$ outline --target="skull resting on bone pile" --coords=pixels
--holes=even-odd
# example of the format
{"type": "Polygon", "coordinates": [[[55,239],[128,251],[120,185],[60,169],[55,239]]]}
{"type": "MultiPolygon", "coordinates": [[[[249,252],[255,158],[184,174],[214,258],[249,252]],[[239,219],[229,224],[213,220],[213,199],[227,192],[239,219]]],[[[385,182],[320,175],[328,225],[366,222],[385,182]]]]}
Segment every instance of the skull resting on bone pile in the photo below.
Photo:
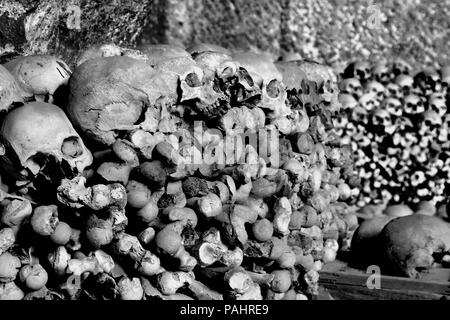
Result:
{"type": "Polygon", "coordinates": [[[261,91],[261,99],[259,106],[263,109],[268,110],[273,118],[289,115],[290,111],[286,105],[287,97],[286,87],[282,81],[283,76],[277,68],[269,55],[249,52],[241,52],[233,54],[233,57],[242,67],[246,69],[256,85],[260,87],[261,91]]]}
{"type": "Polygon", "coordinates": [[[107,145],[112,145],[119,136],[125,135],[133,130],[150,126],[159,119],[147,119],[148,112],[154,109],[157,102],[169,105],[174,105],[178,98],[172,75],[167,72],[157,72],[145,62],[128,57],[116,56],[114,57],[100,58],[86,61],[75,69],[69,84],[70,90],[68,109],[68,113],[75,127],[79,128],[87,138],[100,144],[107,145]]]}
{"type": "Polygon", "coordinates": [[[78,57],[76,62],[76,66],[77,66],[88,60],[99,58],[117,56],[125,56],[137,59],[146,61],[148,59],[147,56],[138,50],[120,47],[112,43],[98,45],[88,48],[81,53],[78,57]]]}
{"type": "Polygon", "coordinates": [[[230,107],[230,97],[225,94],[225,88],[220,88],[220,80],[225,69],[230,69],[230,77],[235,75],[237,71],[237,66],[231,61],[231,57],[222,53],[210,52],[200,53],[179,75],[179,79],[181,92],[181,97],[180,102],[189,105],[193,111],[211,120],[216,119],[223,115],[230,107]]]}
{"type": "Polygon", "coordinates": [[[0,65],[0,111],[7,111],[14,103],[18,103],[23,102],[22,94],[20,88],[15,79],[10,73],[7,69],[0,65]]]}
{"type": "Polygon", "coordinates": [[[371,78],[371,72],[372,72],[370,63],[366,61],[358,61],[348,65],[344,72],[344,77],[347,78],[356,78],[361,81],[365,81],[371,78]]]}
{"type": "Polygon", "coordinates": [[[230,55],[224,53],[208,51],[195,55],[195,60],[198,66],[201,67],[204,73],[204,82],[210,90],[211,88],[215,92],[223,93],[231,105],[231,107],[238,106],[243,104],[253,106],[254,102],[261,97],[261,90],[252,77],[246,68],[241,65],[238,61],[232,59],[230,55]]]}
{"type": "Polygon", "coordinates": [[[338,99],[339,95],[338,79],[336,75],[331,68],[325,65],[320,64],[316,62],[308,60],[301,60],[292,62],[299,66],[301,70],[305,73],[308,80],[317,84],[318,92],[322,101],[325,105],[326,109],[332,113],[338,112],[341,106],[338,99]]]}
{"type": "Polygon", "coordinates": [[[380,242],[383,250],[386,254],[387,261],[393,272],[399,273],[414,278],[420,277],[420,271],[426,270],[432,267],[435,262],[440,264],[442,257],[450,253],[450,225],[440,218],[421,215],[413,215],[396,219],[387,224],[380,235],[380,242]]]}
{"type": "Polygon", "coordinates": [[[71,70],[65,62],[55,57],[48,55],[32,55],[30,56],[23,56],[15,58],[4,65],[16,79],[23,92],[25,100],[45,101],[51,103],[53,102],[53,96],[60,87],[67,85],[68,82],[71,75],[71,70]]]}
{"type": "Polygon", "coordinates": [[[0,162],[4,171],[14,179],[32,182],[39,173],[52,175],[57,173],[45,171],[45,166],[50,157],[59,164],[64,172],[68,175],[79,173],[92,164],[93,159],[91,153],[85,146],[82,140],[73,127],[63,110],[54,105],[41,102],[30,102],[11,111],[5,118],[2,124],[0,135],[1,141],[4,146],[5,152],[0,158],[0,162]]]}

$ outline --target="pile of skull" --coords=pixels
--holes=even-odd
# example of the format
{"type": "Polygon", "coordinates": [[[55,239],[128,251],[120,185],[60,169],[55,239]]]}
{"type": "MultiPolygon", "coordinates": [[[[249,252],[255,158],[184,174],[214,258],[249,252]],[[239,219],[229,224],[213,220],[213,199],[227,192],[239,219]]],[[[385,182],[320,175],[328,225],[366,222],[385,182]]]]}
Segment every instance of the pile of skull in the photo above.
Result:
{"type": "Polygon", "coordinates": [[[413,71],[412,67],[403,60],[397,59],[390,63],[380,62],[374,65],[367,62],[358,62],[348,65],[342,76],[340,100],[343,106],[336,124],[336,128],[346,144],[351,144],[355,155],[355,174],[359,179],[353,179],[354,186],[359,186],[361,191],[357,206],[363,207],[368,204],[403,204],[413,205],[423,201],[430,201],[436,205],[445,202],[450,182],[450,116],[447,111],[450,91],[447,90],[450,79],[450,67],[445,67],[440,70],[413,71]]]}
{"type": "Polygon", "coordinates": [[[357,225],[357,218],[349,212],[347,203],[359,194],[341,179],[352,171],[351,150],[342,146],[331,125],[332,115],[339,109],[337,79],[329,69],[316,63],[301,61],[275,64],[263,54],[233,53],[217,46],[199,45],[186,49],[165,45],[152,45],[137,50],[102,44],[82,52],[72,74],[66,63],[52,56],[27,56],[15,58],[0,68],[1,108],[4,114],[1,129],[2,189],[0,243],[0,299],[122,299],[126,300],[157,299],[309,299],[318,293],[319,272],[323,264],[334,260],[340,246],[346,246],[357,225]],[[258,132],[259,145],[276,144],[265,156],[252,143],[232,144],[224,142],[249,139],[258,132]],[[227,161],[234,156],[245,161],[227,161]],[[191,161],[200,155],[201,161],[191,161]]]}

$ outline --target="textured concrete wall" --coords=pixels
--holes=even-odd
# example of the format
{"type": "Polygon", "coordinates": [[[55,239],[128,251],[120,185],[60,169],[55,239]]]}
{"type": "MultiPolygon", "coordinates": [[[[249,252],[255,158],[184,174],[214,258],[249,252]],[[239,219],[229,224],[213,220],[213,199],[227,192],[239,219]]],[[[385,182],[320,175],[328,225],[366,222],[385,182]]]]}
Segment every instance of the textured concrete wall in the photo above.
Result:
{"type": "Polygon", "coordinates": [[[450,63],[450,0],[219,0],[115,0],[111,1],[91,0],[71,0],[67,1],[45,0],[0,0],[0,52],[5,60],[8,52],[46,52],[55,53],[69,60],[81,48],[93,43],[113,41],[119,44],[134,45],[140,43],[176,43],[188,45],[194,42],[209,42],[235,49],[246,49],[266,51],[279,55],[288,52],[300,52],[303,56],[329,63],[337,63],[363,57],[377,59],[381,57],[402,56],[417,66],[450,63]]]}

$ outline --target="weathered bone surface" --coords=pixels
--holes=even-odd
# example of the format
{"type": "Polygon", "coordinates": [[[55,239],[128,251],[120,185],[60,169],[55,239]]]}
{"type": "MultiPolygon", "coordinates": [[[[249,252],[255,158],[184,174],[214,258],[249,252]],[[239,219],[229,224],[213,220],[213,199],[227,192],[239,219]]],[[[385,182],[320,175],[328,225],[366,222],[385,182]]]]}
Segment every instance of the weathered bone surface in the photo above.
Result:
{"type": "Polygon", "coordinates": [[[14,59],[5,64],[5,66],[11,73],[15,77],[23,92],[25,100],[33,98],[39,101],[47,101],[51,103],[53,102],[53,95],[58,88],[67,84],[71,75],[71,71],[67,64],[62,60],[52,56],[46,55],[33,55],[29,56],[22,56],[14,59]]]}
{"type": "Polygon", "coordinates": [[[397,219],[387,224],[381,233],[381,242],[386,253],[387,258],[394,270],[412,278],[419,277],[421,271],[431,268],[434,262],[440,263],[438,256],[442,257],[450,252],[450,225],[439,218],[420,215],[413,215],[397,219]]]}
{"type": "Polygon", "coordinates": [[[29,179],[39,173],[45,157],[52,156],[59,162],[65,161],[71,169],[77,172],[81,172],[87,167],[92,164],[93,159],[91,153],[85,146],[82,140],[66,116],[63,110],[56,106],[51,104],[40,102],[30,102],[11,111],[6,117],[1,128],[1,138],[7,152],[0,159],[6,170],[11,170],[9,174],[20,175],[20,171],[24,168],[28,169],[30,174],[29,179]]]}
{"type": "Polygon", "coordinates": [[[176,100],[176,93],[173,89],[173,82],[167,81],[163,73],[157,72],[145,62],[127,57],[116,56],[90,60],[76,68],[70,82],[70,92],[68,112],[75,126],[81,130],[87,138],[105,145],[112,145],[121,133],[140,128],[140,124],[144,122],[144,114],[150,108],[154,108],[155,104],[159,98],[164,97],[170,100],[172,105],[176,100]]]}

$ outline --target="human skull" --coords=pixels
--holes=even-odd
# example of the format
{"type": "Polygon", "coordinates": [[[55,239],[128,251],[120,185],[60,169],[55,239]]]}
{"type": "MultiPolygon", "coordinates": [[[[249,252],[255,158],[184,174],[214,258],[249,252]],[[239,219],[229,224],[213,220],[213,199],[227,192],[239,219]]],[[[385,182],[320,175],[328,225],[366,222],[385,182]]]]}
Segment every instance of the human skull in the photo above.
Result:
{"type": "Polygon", "coordinates": [[[8,111],[13,104],[14,103],[18,103],[23,102],[22,94],[20,88],[15,79],[10,73],[7,69],[0,65],[0,112],[4,111],[8,111]]]}
{"type": "Polygon", "coordinates": [[[392,119],[390,113],[383,109],[377,109],[373,112],[372,117],[372,124],[377,127],[380,128],[386,129],[392,126],[392,119]]]}
{"type": "MultiPolygon", "coordinates": [[[[339,92],[338,81],[337,77],[333,70],[329,67],[310,60],[298,60],[276,64],[278,65],[283,64],[288,66],[293,65],[298,66],[301,73],[301,77],[305,76],[305,83],[310,88],[304,88],[302,84],[303,99],[309,100],[309,103],[314,104],[322,103],[326,110],[332,113],[338,112],[341,106],[338,99],[339,92]],[[305,91],[309,91],[312,89],[317,91],[310,93],[305,91]]],[[[284,73],[283,75],[283,82],[284,80],[284,73]]]]}
{"type": "Polygon", "coordinates": [[[30,102],[11,111],[5,118],[1,128],[1,139],[5,149],[5,154],[0,157],[3,167],[18,178],[20,177],[30,181],[42,170],[47,156],[52,156],[57,162],[62,164],[66,163],[73,172],[81,172],[87,167],[91,165],[93,160],[91,152],[87,149],[62,109],[54,105],[41,102],[30,102]],[[25,174],[29,177],[23,177],[22,168],[26,168],[33,175],[25,174]]]}
{"type": "Polygon", "coordinates": [[[343,112],[344,111],[349,110],[351,110],[358,106],[358,101],[350,94],[349,94],[344,93],[339,95],[339,102],[341,103],[343,112]]]}
{"type": "Polygon", "coordinates": [[[282,73],[277,68],[270,57],[265,54],[260,54],[248,52],[242,52],[240,53],[236,53],[232,56],[242,67],[246,69],[253,80],[261,89],[261,100],[260,107],[264,109],[272,111],[272,117],[279,117],[289,114],[289,109],[286,104],[287,100],[287,94],[285,85],[282,81],[283,77],[282,73]]]}
{"type": "Polygon", "coordinates": [[[379,106],[379,101],[378,103],[377,97],[375,93],[367,93],[363,95],[362,95],[359,101],[360,106],[364,108],[369,111],[371,111],[375,109],[375,108],[379,106]]]}
{"type": "Polygon", "coordinates": [[[381,61],[374,65],[372,69],[372,73],[376,81],[377,81],[383,84],[386,84],[391,80],[392,76],[390,69],[387,63],[382,61],[381,61]]]}
{"type": "Polygon", "coordinates": [[[361,81],[362,82],[364,82],[371,78],[371,66],[369,62],[365,61],[359,61],[352,63],[348,66],[344,72],[344,76],[347,78],[355,78],[361,81]]]}
{"type": "Polygon", "coordinates": [[[225,72],[231,77],[235,75],[237,71],[237,67],[228,57],[218,53],[213,53],[207,52],[199,55],[198,63],[195,62],[187,67],[185,71],[180,73],[179,78],[181,93],[181,97],[180,102],[189,104],[195,111],[209,119],[215,119],[225,114],[230,107],[230,103],[229,99],[224,93],[218,81],[218,75],[223,76],[225,72]],[[204,57],[206,53],[209,57],[204,57]]]}
{"type": "Polygon", "coordinates": [[[386,87],[386,92],[388,97],[396,98],[398,99],[402,99],[404,95],[403,96],[403,91],[401,87],[398,84],[394,83],[388,83],[386,87]]]}
{"type": "Polygon", "coordinates": [[[404,112],[409,115],[415,115],[423,113],[425,111],[425,107],[423,102],[421,98],[419,96],[415,95],[409,95],[405,97],[404,101],[405,109],[404,107],[404,112]]]}
{"type": "Polygon", "coordinates": [[[383,105],[384,109],[386,109],[392,116],[397,117],[401,117],[403,113],[403,109],[402,104],[399,99],[393,98],[386,98],[388,99],[384,100],[383,105]]]}
{"type": "Polygon", "coordinates": [[[420,131],[421,135],[435,136],[440,128],[442,127],[442,120],[441,116],[437,113],[433,111],[430,110],[425,112],[422,115],[422,119],[420,131]]]}
{"type": "Polygon", "coordinates": [[[403,92],[403,96],[406,96],[412,93],[412,91],[414,83],[414,78],[409,75],[401,74],[395,79],[395,83],[401,88],[403,92]]]}
{"type": "Polygon", "coordinates": [[[23,56],[15,58],[4,65],[11,73],[15,77],[25,96],[24,98],[28,100],[34,99],[37,101],[46,101],[52,104],[53,100],[53,96],[57,89],[67,84],[72,73],[70,69],[66,63],[60,59],[49,55],[32,55],[28,56],[23,56]]]}
{"type": "Polygon", "coordinates": [[[129,57],[115,56],[89,60],[79,66],[75,69],[69,84],[70,93],[67,111],[75,127],[79,128],[87,138],[104,145],[112,145],[119,136],[125,135],[131,131],[148,125],[145,118],[146,113],[154,109],[157,102],[163,97],[168,105],[175,104],[178,98],[177,90],[178,82],[176,73],[158,72],[144,62],[129,57]]]}
{"type": "Polygon", "coordinates": [[[439,114],[440,117],[444,117],[447,113],[447,103],[445,99],[443,98],[437,97],[433,97],[429,99],[428,104],[428,109],[433,111],[439,114]]]}
{"type": "Polygon", "coordinates": [[[351,116],[352,122],[359,123],[367,124],[368,117],[369,113],[369,111],[364,108],[360,107],[362,106],[356,106],[358,107],[354,108],[352,114],[351,112],[351,116]]]}
{"type": "Polygon", "coordinates": [[[402,74],[406,75],[410,75],[412,72],[412,66],[407,62],[402,59],[398,58],[394,60],[392,66],[392,71],[393,73],[396,77],[402,74]]]}
{"type": "Polygon", "coordinates": [[[233,104],[239,104],[250,99],[255,98],[261,94],[261,90],[255,83],[247,70],[236,61],[232,59],[230,55],[224,53],[207,51],[196,55],[195,60],[196,64],[203,69],[205,80],[204,82],[208,82],[212,86],[216,87],[215,90],[224,92],[229,96],[233,97],[237,101],[229,101],[233,104]]]}
{"type": "Polygon", "coordinates": [[[368,93],[372,93],[376,95],[377,97],[377,99],[380,103],[384,98],[386,93],[386,89],[384,85],[377,81],[371,81],[367,83],[364,89],[365,92],[368,93]]]}
{"type": "Polygon", "coordinates": [[[386,259],[393,272],[414,278],[419,278],[421,271],[431,268],[434,262],[439,262],[450,251],[450,225],[440,218],[421,215],[411,215],[406,217],[395,219],[385,226],[379,237],[380,241],[380,251],[386,253],[386,259]]]}
{"type": "Polygon", "coordinates": [[[359,99],[362,96],[363,90],[361,83],[358,79],[354,78],[349,78],[351,79],[344,79],[340,84],[340,89],[342,93],[345,93],[353,95],[354,97],[359,99]]]}
{"type": "Polygon", "coordinates": [[[432,92],[440,91],[442,88],[442,82],[439,73],[435,70],[430,68],[417,73],[414,77],[415,86],[416,86],[422,90],[423,94],[427,95],[432,92]]]}

